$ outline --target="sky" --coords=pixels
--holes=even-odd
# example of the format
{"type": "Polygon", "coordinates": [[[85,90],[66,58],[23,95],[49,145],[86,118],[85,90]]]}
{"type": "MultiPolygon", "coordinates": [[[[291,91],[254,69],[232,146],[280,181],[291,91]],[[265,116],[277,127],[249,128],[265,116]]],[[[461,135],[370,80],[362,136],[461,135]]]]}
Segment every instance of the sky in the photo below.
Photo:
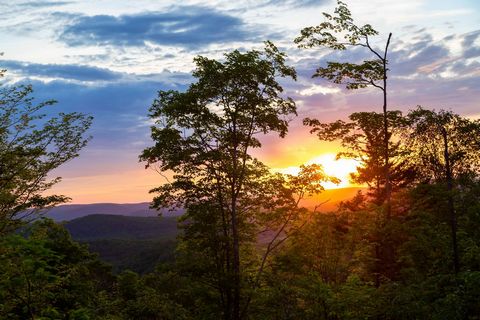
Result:
{"type": "MultiPolygon", "coordinates": [[[[137,159],[141,151],[151,145],[148,110],[158,90],[185,90],[192,81],[193,58],[198,55],[221,60],[224,53],[234,50],[262,49],[264,40],[270,40],[288,54],[287,63],[295,67],[299,76],[297,81],[282,81],[286,94],[296,100],[299,116],[291,121],[288,136],[282,139],[272,134],[262,137],[263,148],[254,151],[254,155],[274,169],[284,170],[320,159],[326,166],[343,167],[332,163],[332,157],[339,149],[338,144],[317,141],[301,123],[304,117],[317,118],[324,122],[344,119],[355,111],[381,111],[381,96],[372,89],[350,91],[324,80],[310,78],[315,69],[330,60],[357,61],[364,56],[360,49],[337,54],[325,49],[298,49],[292,41],[304,27],[316,25],[323,21],[321,13],[333,11],[336,2],[328,0],[215,0],[203,1],[105,0],[25,1],[0,1],[2,16],[0,23],[0,68],[8,70],[2,86],[24,83],[33,83],[36,101],[55,99],[58,103],[51,112],[82,112],[94,116],[94,123],[89,133],[93,138],[79,156],[52,173],[64,179],[51,191],[70,196],[73,203],[150,201],[152,197],[148,190],[164,182],[163,178],[137,159]]],[[[464,116],[480,118],[480,0],[345,0],[358,24],[369,23],[381,33],[373,42],[380,47],[392,31],[390,62],[389,96],[391,108],[406,111],[420,105],[428,108],[449,109],[464,116]]]]}

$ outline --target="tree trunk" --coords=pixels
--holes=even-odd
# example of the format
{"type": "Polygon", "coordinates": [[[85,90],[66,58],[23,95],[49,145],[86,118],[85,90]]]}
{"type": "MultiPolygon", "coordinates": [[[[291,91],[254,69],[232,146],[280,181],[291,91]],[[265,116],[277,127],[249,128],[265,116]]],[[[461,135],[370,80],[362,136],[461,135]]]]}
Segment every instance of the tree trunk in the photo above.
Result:
{"type": "Polygon", "coordinates": [[[455,274],[458,274],[460,268],[459,265],[459,260],[457,238],[457,219],[454,207],[453,194],[452,195],[453,187],[453,180],[450,161],[450,157],[448,147],[448,138],[446,129],[442,126],[441,129],[444,145],[445,177],[446,175],[447,188],[448,196],[447,194],[448,207],[450,219],[452,238],[452,246],[453,254],[454,270],[455,274]]]}
{"type": "MultiPolygon", "coordinates": [[[[385,203],[384,201],[386,216],[386,220],[383,226],[387,226],[387,228],[381,231],[389,230],[388,226],[390,222],[391,218],[391,197],[392,191],[390,171],[390,162],[389,143],[390,139],[388,115],[387,86],[388,61],[387,59],[389,44],[393,33],[389,33],[382,61],[383,65],[383,126],[384,160],[385,190],[385,203]]],[[[379,286],[381,281],[380,274],[388,278],[392,278],[394,274],[393,267],[395,263],[394,250],[393,246],[388,240],[391,235],[390,234],[380,237],[382,240],[379,247],[380,252],[376,250],[377,263],[379,263],[378,270],[379,274],[377,274],[376,282],[376,286],[379,286]]]]}
{"type": "Polygon", "coordinates": [[[388,49],[392,33],[390,33],[386,44],[383,61],[383,109],[384,141],[385,181],[385,189],[386,205],[387,219],[389,219],[391,214],[391,183],[390,179],[389,146],[389,139],[390,141],[389,130],[387,104],[387,63],[388,65],[387,57],[388,49]]]}
{"type": "MultiPolygon", "coordinates": [[[[225,213],[222,208],[222,216],[223,232],[224,238],[227,243],[225,243],[224,253],[225,265],[223,276],[223,280],[228,279],[231,271],[231,260],[230,262],[231,254],[231,244],[229,240],[228,231],[228,219],[225,215],[225,213]]],[[[232,320],[232,291],[229,283],[225,284],[223,281],[221,285],[225,291],[225,297],[222,301],[224,313],[224,320],[232,320]]],[[[223,205],[223,200],[221,202],[223,205]]]]}
{"type": "Polygon", "coordinates": [[[237,177],[241,176],[238,172],[238,144],[237,137],[236,114],[233,115],[233,124],[232,128],[233,132],[233,169],[231,185],[231,224],[233,247],[233,320],[240,320],[240,263],[239,240],[238,219],[236,207],[237,203],[238,188],[241,186],[241,181],[237,181],[237,177]]]}
{"type": "Polygon", "coordinates": [[[235,195],[232,199],[232,224],[233,246],[233,268],[234,278],[233,307],[233,320],[240,320],[240,262],[239,245],[238,222],[237,214],[236,209],[236,199],[235,195]]]}

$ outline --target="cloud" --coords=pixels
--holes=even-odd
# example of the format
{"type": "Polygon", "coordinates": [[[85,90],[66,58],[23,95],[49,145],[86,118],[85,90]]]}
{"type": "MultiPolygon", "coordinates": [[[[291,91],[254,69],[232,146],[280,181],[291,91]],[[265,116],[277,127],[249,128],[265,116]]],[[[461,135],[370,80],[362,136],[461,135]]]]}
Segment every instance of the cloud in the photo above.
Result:
{"type": "Polygon", "coordinates": [[[309,96],[317,94],[321,94],[323,95],[339,93],[341,90],[337,87],[325,86],[317,85],[313,85],[309,87],[299,91],[298,93],[302,96],[309,96]]]}
{"type": "Polygon", "coordinates": [[[194,48],[216,43],[222,43],[236,41],[245,41],[256,37],[246,27],[241,19],[204,7],[177,7],[168,12],[149,12],[137,14],[116,16],[108,15],[80,16],[73,20],[71,24],[66,26],[58,39],[72,46],[89,45],[141,46],[148,42],[159,45],[176,46],[188,48],[194,48]]]}
{"type": "Polygon", "coordinates": [[[331,0],[269,0],[264,4],[265,6],[270,5],[281,6],[285,6],[293,8],[306,7],[311,7],[323,5],[331,2],[331,0]]]}
{"type": "Polygon", "coordinates": [[[459,75],[463,77],[474,76],[480,76],[480,62],[474,61],[468,63],[465,59],[462,59],[457,61],[451,66],[450,70],[456,74],[457,75],[459,75]]]}
{"type": "Polygon", "coordinates": [[[19,5],[23,7],[39,8],[50,7],[61,6],[66,5],[72,3],[71,1],[28,1],[30,2],[26,2],[19,4],[19,5]]]}
{"type": "MultiPolygon", "coordinates": [[[[407,78],[428,76],[433,77],[474,76],[480,73],[478,65],[472,58],[480,57],[480,29],[463,35],[450,35],[436,41],[433,36],[424,29],[415,30],[416,35],[408,42],[394,42],[389,53],[389,59],[390,69],[392,77],[402,77],[407,78]]],[[[313,56],[299,60],[296,67],[299,77],[311,75],[314,71],[314,67],[325,66],[328,61],[352,62],[359,63],[366,59],[372,59],[372,55],[368,51],[363,48],[350,48],[349,50],[338,52],[330,52],[313,59],[313,56]]],[[[415,26],[408,26],[409,29],[416,28],[415,26]]]]}
{"type": "Polygon", "coordinates": [[[117,80],[122,77],[122,73],[115,72],[108,69],[95,67],[91,66],[71,64],[47,64],[31,63],[9,60],[0,60],[0,67],[28,76],[51,78],[57,78],[82,81],[108,81],[117,80]]]}
{"type": "Polygon", "coordinates": [[[86,148],[81,151],[81,156],[56,174],[63,176],[83,176],[119,173],[127,166],[135,168],[143,168],[143,164],[138,164],[138,156],[144,147],[152,144],[149,134],[150,130],[145,118],[148,113],[148,109],[157,95],[157,90],[165,90],[172,89],[171,84],[151,81],[138,81],[106,83],[99,85],[88,85],[59,80],[46,83],[41,81],[33,81],[28,79],[20,83],[31,83],[33,87],[34,104],[51,99],[58,100],[57,104],[43,109],[42,113],[52,116],[62,112],[80,112],[94,116],[93,126],[87,131],[93,138],[86,148]],[[138,141],[144,141],[143,146],[138,141]]]}
{"type": "Polygon", "coordinates": [[[397,53],[396,58],[400,58],[396,61],[393,61],[392,71],[393,69],[397,75],[409,75],[418,72],[428,72],[428,66],[436,62],[441,62],[450,57],[449,49],[442,45],[430,44],[420,47],[417,43],[414,48],[418,50],[408,50],[407,55],[403,52],[397,53]]]}
{"type": "Polygon", "coordinates": [[[46,83],[27,79],[21,82],[33,84],[35,101],[39,102],[54,98],[58,103],[45,111],[51,115],[61,112],[81,112],[94,116],[94,123],[89,133],[94,137],[90,145],[93,149],[104,150],[103,154],[99,158],[108,154],[108,150],[122,149],[126,152],[131,152],[133,148],[138,155],[140,148],[131,145],[134,141],[148,140],[149,128],[140,119],[144,119],[148,113],[148,109],[156,96],[158,90],[166,90],[175,88],[169,83],[150,81],[140,81],[108,82],[101,85],[87,85],[80,83],[75,83],[59,80],[46,83]]]}
{"type": "MultiPolygon", "coordinates": [[[[478,45],[480,38],[480,32],[476,31],[460,36],[450,37],[435,41],[432,36],[424,32],[420,32],[412,42],[395,43],[389,56],[390,68],[389,90],[390,104],[391,108],[400,109],[406,111],[420,103],[425,106],[450,108],[461,114],[478,114],[478,97],[480,93],[478,84],[480,79],[480,62],[473,59],[466,59],[478,45]],[[461,53],[452,49],[453,44],[461,44],[461,53]]],[[[326,122],[339,118],[344,118],[350,113],[360,111],[380,111],[382,102],[380,93],[373,88],[351,91],[345,90],[343,85],[334,85],[323,79],[310,79],[311,75],[316,67],[325,66],[327,61],[343,61],[360,62],[364,59],[372,57],[365,56],[365,51],[358,48],[337,53],[328,53],[315,58],[312,54],[296,62],[298,80],[294,85],[287,88],[286,92],[294,98],[299,107],[299,117],[316,117],[326,122]],[[325,92],[322,88],[342,89],[338,92],[325,92]]]]}
{"type": "Polygon", "coordinates": [[[476,31],[470,33],[465,36],[462,42],[462,47],[464,48],[464,52],[463,56],[465,59],[472,58],[480,56],[480,45],[476,45],[477,40],[480,39],[480,30],[476,30],[476,31]]]}
{"type": "Polygon", "coordinates": [[[5,69],[8,71],[7,76],[12,72],[17,77],[12,81],[27,81],[31,79],[39,80],[43,82],[48,81],[66,81],[78,83],[85,82],[100,82],[105,86],[105,82],[140,83],[150,82],[157,83],[167,83],[173,88],[179,88],[189,84],[194,80],[191,74],[182,72],[177,72],[166,69],[156,73],[140,74],[120,72],[113,71],[107,68],[101,68],[93,66],[70,64],[45,64],[33,63],[10,60],[0,60],[0,69],[5,69]]]}
{"type": "Polygon", "coordinates": [[[461,36],[450,35],[439,41],[433,42],[431,35],[425,34],[418,41],[408,45],[401,49],[394,50],[391,55],[391,68],[395,75],[405,76],[422,75],[437,77],[462,77],[475,76],[480,73],[478,62],[472,61],[468,61],[468,59],[475,58],[480,56],[480,46],[477,45],[480,38],[480,29],[461,36]],[[452,46],[457,40],[461,40],[461,53],[456,53],[451,51],[452,46]]]}

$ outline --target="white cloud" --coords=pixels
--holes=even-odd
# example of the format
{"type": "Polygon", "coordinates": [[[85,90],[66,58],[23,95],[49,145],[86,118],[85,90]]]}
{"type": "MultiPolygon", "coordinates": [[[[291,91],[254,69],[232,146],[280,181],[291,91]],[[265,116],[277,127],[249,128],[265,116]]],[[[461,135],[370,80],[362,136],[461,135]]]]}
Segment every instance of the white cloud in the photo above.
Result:
{"type": "Polygon", "coordinates": [[[337,87],[329,87],[318,85],[313,85],[308,88],[298,91],[297,91],[300,95],[305,96],[311,96],[317,94],[327,95],[328,94],[335,94],[341,92],[341,90],[337,87]]]}

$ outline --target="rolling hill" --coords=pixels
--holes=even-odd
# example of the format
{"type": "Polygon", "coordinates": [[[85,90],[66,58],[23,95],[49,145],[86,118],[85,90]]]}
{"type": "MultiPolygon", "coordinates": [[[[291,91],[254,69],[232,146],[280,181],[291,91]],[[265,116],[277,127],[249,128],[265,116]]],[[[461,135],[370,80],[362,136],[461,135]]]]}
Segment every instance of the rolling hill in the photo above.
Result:
{"type": "MultiPolygon", "coordinates": [[[[146,202],[141,203],[130,203],[126,204],[106,203],[82,204],[75,204],[61,205],[53,208],[48,211],[45,216],[54,220],[55,221],[68,221],[94,214],[130,216],[139,217],[156,217],[160,213],[156,210],[149,208],[150,203],[146,202]]],[[[179,210],[166,214],[169,216],[177,216],[183,212],[179,210]]]]}
{"type": "Polygon", "coordinates": [[[130,240],[153,239],[171,239],[176,237],[177,233],[177,222],[175,217],[139,217],[101,214],[94,214],[68,221],[64,223],[65,228],[69,231],[73,238],[79,241],[86,241],[102,239],[119,239],[130,240]]]}
{"type": "MultiPolygon", "coordinates": [[[[101,259],[113,265],[115,271],[129,269],[141,273],[152,271],[159,262],[166,262],[173,261],[176,239],[179,232],[177,228],[177,217],[183,212],[179,211],[166,214],[162,217],[157,216],[158,212],[149,208],[149,203],[125,204],[99,203],[101,204],[71,205],[65,205],[57,207],[48,212],[47,216],[62,223],[75,240],[88,244],[91,251],[99,254],[101,259]]],[[[318,211],[325,212],[335,210],[340,201],[347,200],[353,197],[361,188],[327,189],[321,194],[304,200],[303,205],[313,209],[317,204],[323,203],[318,211]]]]}
{"type": "MultiPolygon", "coordinates": [[[[159,211],[149,208],[150,202],[144,202],[140,203],[129,203],[125,204],[109,203],[79,204],[72,204],[62,205],[52,208],[44,215],[58,222],[63,221],[69,221],[90,215],[110,215],[140,217],[154,217],[158,216],[159,211]]],[[[327,202],[322,205],[320,211],[324,212],[334,210],[340,201],[352,198],[356,193],[364,188],[351,187],[351,188],[330,189],[326,190],[319,195],[305,200],[303,204],[308,207],[313,207],[319,203],[327,202]]],[[[164,214],[165,217],[178,216],[182,214],[184,210],[177,210],[172,212],[168,212],[164,214]]]]}
{"type": "Polygon", "coordinates": [[[142,217],[100,214],[94,214],[63,222],[64,227],[68,230],[74,239],[88,245],[91,252],[97,253],[102,260],[111,264],[116,272],[128,269],[141,273],[151,272],[158,263],[173,261],[174,251],[178,233],[176,217],[142,217]]]}

